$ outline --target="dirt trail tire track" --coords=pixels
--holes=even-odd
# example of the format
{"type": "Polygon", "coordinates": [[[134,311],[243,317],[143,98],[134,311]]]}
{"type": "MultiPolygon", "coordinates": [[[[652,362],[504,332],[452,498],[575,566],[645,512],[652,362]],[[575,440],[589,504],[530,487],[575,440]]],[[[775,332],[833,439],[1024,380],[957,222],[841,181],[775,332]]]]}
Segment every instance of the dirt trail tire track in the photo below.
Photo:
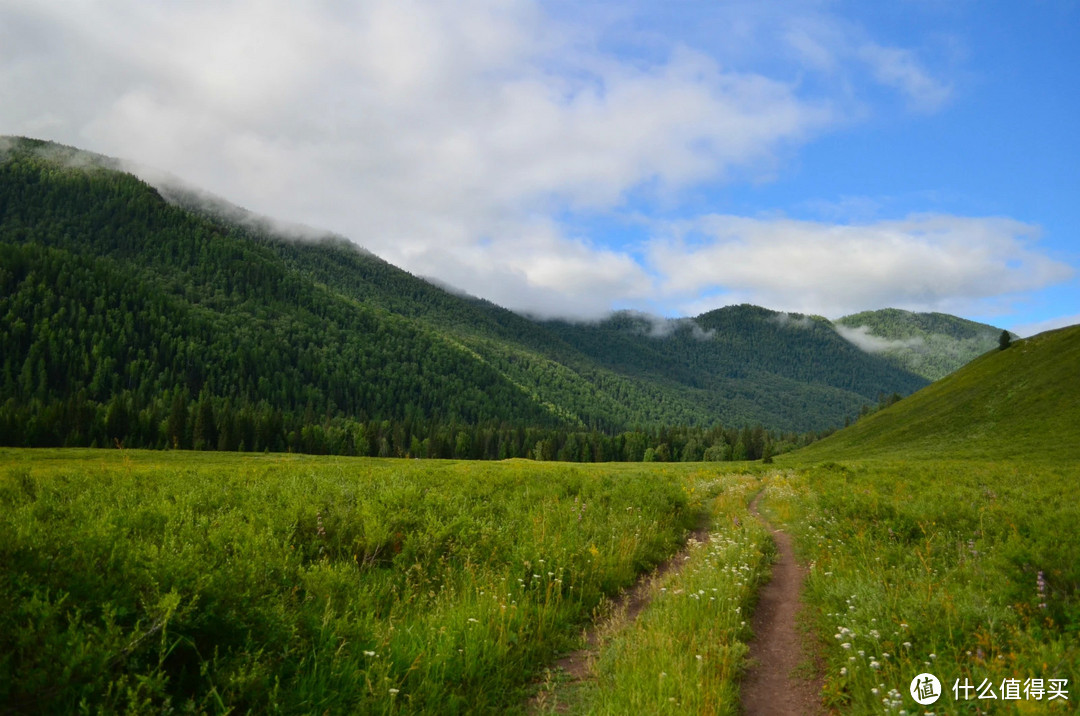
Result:
{"type": "Polygon", "coordinates": [[[796,561],[790,536],[772,527],[759,513],[757,506],[761,493],[750,504],[749,511],[770,530],[775,541],[779,558],[774,566],[771,580],[762,588],[752,623],[755,639],[750,645],[751,666],[742,685],[742,705],[745,716],[811,716],[824,713],[820,703],[822,680],[801,678],[794,672],[804,659],[803,641],[796,626],[802,582],[805,572],[796,561]]]}
{"type": "MultiPolygon", "coordinates": [[[[688,556],[692,545],[696,543],[705,544],[710,540],[710,522],[691,531],[683,548],[660,564],[650,572],[641,576],[635,583],[612,600],[609,619],[586,628],[584,636],[585,646],[558,659],[552,666],[552,670],[560,670],[566,673],[568,684],[584,681],[590,675],[592,662],[600,652],[601,635],[629,628],[652,600],[651,587],[653,583],[681,567],[688,556]]],[[[529,711],[535,713],[541,705],[540,699],[534,697],[531,701],[529,711]]],[[[566,705],[556,702],[555,710],[562,713],[566,710],[566,705]]]]}

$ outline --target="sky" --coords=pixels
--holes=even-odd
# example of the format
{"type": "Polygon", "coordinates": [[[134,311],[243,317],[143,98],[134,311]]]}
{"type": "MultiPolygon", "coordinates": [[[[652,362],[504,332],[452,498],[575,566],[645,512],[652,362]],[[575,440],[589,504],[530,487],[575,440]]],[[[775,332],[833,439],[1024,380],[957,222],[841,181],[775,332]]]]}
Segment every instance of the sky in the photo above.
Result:
{"type": "Polygon", "coordinates": [[[1080,4],[1075,0],[898,0],[886,3],[815,0],[619,0],[290,1],[266,0],[0,0],[0,133],[48,139],[131,161],[149,182],[170,175],[268,217],[339,233],[403,269],[528,314],[593,319],[620,308],[681,317],[740,302],[829,317],[887,307],[951,313],[1025,334],[1080,322],[1080,41],[1080,4]]]}

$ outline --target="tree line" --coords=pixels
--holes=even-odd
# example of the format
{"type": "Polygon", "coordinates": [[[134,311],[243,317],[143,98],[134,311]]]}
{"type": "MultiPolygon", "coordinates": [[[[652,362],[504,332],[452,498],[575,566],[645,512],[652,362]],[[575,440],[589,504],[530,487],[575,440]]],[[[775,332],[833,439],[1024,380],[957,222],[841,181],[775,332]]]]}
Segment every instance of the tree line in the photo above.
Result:
{"type": "Polygon", "coordinates": [[[580,462],[632,461],[721,461],[762,459],[800,447],[827,434],[770,431],[761,426],[641,428],[616,433],[500,423],[472,424],[418,418],[401,420],[359,420],[352,417],[318,415],[310,404],[301,412],[284,411],[265,402],[236,401],[205,393],[193,397],[180,388],[142,402],[133,391],[122,391],[101,403],[88,399],[85,391],[55,402],[6,400],[0,407],[0,443],[11,446],[40,447],[106,447],[235,451],[259,451],[403,458],[488,460],[518,458],[580,462]]]}

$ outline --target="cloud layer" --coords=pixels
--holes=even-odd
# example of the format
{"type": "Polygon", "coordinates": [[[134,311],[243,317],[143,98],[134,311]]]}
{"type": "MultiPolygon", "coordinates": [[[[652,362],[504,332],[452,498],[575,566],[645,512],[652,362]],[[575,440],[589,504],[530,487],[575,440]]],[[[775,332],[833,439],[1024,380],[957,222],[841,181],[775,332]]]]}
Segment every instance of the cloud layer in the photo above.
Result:
{"type": "Polygon", "coordinates": [[[879,353],[891,350],[917,348],[926,344],[921,335],[905,339],[888,339],[872,334],[869,326],[861,326],[853,327],[841,324],[835,324],[836,331],[844,338],[866,352],[871,353],[879,353]]]}
{"type": "Polygon", "coordinates": [[[838,316],[858,311],[889,306],[919,311],[977,312],[992,302],[1068,279],[1073,269],[1036,251],[1037,227],[1008,219],[943,216],[919,216],[903,220],[845,225],[783,219],[758,219],[730,216],[709,216],[678,227],[675,235],[652,244],[650,258],[664,277],[663,289],[671,295],[686,297],[691,311],[711,307],[694,297],[722,290],[722,302],[746,300],[778,309],[838,316]]]}
{"type": "Polygon", "coordinates": [[[831,314],[881,305],[943,309],[1043,285],[1065,276],[1065,268],[1038,255],[1029,238],[1034,228],[1006,220],[932,217],[859,227],[714,216],[649,224],[650,236],[632,247],[583,235],[567,217],[602,217],[616,224],[635,220],[640,202],[677,207],[684,192],[729,181],[768,178],[789,152],[814,136],[851,122],[858,111],[846,89],[855,67],[920,111],[933,111],[949,101],[951,86],[931,73],[914,50],[886,45],[818,11],[792,15],[782,1],[754,16],[753,33],[731,22],[715,45],[752,48],[765,27],[801,73],[740,70],[737,54],[705,53],[686,41],[662,40],[639,54],[603,50],[602,31],[532,0],[367,0],[356,3],[295,3],[282,0],[231,0],[160,4],[118,0],[79,3],[8,0],[0,12],[0,131],[47,137],[155,166],[262,214],[340,232],[391,262],[515,309],[545,315],[595,316],[617,306],[692,310],[724,296],[789,309],[831,314]],[[817,73],[831,89],[809,91],[801,72],[817,73]]]}

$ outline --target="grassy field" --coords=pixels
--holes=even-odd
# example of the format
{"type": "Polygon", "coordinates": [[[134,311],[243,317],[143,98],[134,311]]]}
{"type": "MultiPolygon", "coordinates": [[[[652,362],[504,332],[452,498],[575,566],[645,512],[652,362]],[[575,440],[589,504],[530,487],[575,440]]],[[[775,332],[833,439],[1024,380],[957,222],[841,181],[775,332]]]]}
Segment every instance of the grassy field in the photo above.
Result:
{"type": "Polygon", "coordinates": [[[595,665],[595,678],[586,682],[571,703],[577,712],[593,714],[698,714],[704,716],[739,713],[739,682],[745,668],[751,631],[749,624],[758,588],[768,578],[774,549],[767,530],[747,512],[747,504],[761,486],[760,479],[732,473],[716,479],[723,486],[711,505],[712,528],[708,542],[693,544],[681,566],[650,585],[651,603],[633,624],[608,634],[595,665]]]}
{"type": "Polygon", "coordinates": [[[795,534],[802,558],[811,566],[804,593],[826,671],[825,704],[843,714],[924,713],[907,692],[911,681],[920,672],[938,676],[946,692],[936,706],[924,710],[939,713],[1019,713],[1076,712],[1080,664],[1080,473],[1075,466],[971,461],[866,461],[799,469],[773,476],[766,487],[765,511],[795,534]],[[1024,687],[1028,679],[1067,679],[1068,700],[1026,697],[1024,687]],[[1016,678],[1019,700],[1004,699],[1002,683],[1016,678]],[[983,681],[988,680],[998,700],[976,698],[983,681]],[[966,700],[964,691],[952,692],[957,682],[977,687],[966,700]]]}
{"type": "Polygon", "coordinates": [[[0,459],[0,599],[13,607],[0,611],[0,706],[38,712],[302,712],[493,711],[519,707],[542,667],[574,641],[601,601],[673,551],[725,484],[703,465],[575,465],[527,462],[475,463],[122,451],[2,450],[0,459]]]}

